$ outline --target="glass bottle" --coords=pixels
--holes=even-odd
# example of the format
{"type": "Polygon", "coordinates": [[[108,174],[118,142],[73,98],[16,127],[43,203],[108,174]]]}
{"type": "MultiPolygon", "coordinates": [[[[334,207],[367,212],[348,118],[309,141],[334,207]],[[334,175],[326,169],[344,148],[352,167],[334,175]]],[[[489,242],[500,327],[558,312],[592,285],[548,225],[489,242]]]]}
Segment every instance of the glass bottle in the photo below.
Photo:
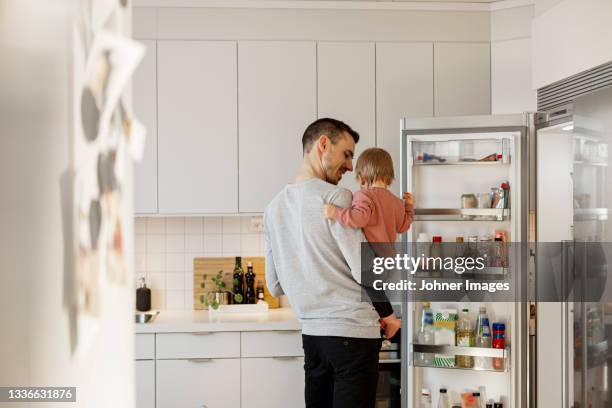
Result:
{"type": "Polygon", "coordinates": [[[246,304],[254,304],[257,302],[254,284],[255,279],[255,275],[253,271],[253,267],[252,262],[247,262],[247,272],[245,276],[246,280],[246,289],[245,296],[246,304]]]}
{"type": "MultiPolygon", "coordinates": [[[[469,318],[469,310],[464,308],[457,324],[456,341],[456,346],[469,347],[474,347],[474,333],[471,320],[469,318]]],[[[465,368],[473,368],[473,356],[457,355],[455,360],[458,367],[465,368]]]]}
{"type": "MultiPolygon", "coordinates": [[[[489,319],[486,312],[486,307],[482,306],[479,309],[479,314],[477,318],[476,327],[475,347],[491,348],[491,334],[489,322],[489,319]]],[[[474,357],[474,367],[482,369],[489,369],[491,365],[491,359],[488,357],[474,357]]]]}
{"type": "Polygon", "coordinates": [[[243,304],[244,302],[243,284],[244,280],[244,274],[243,270],[241,266],[241,257],[237,256],[239,257],[235,257],[235,265],[233,273],[233,295],[232,299],[234,304],[243,304]]]}

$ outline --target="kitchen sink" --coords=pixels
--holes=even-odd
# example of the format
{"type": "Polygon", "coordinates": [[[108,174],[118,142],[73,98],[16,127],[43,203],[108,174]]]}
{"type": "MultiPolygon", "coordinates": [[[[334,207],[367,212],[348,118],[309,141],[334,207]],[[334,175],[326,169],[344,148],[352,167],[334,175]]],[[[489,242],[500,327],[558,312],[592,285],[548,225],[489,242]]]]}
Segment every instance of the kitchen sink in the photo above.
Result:
{"type": "Polygon", "coordinates": [[[154,311],[156,312],[136,312],[135,315],[135,323],[150,323],[156,318],[159,313],[159,311],[154,311]]]}

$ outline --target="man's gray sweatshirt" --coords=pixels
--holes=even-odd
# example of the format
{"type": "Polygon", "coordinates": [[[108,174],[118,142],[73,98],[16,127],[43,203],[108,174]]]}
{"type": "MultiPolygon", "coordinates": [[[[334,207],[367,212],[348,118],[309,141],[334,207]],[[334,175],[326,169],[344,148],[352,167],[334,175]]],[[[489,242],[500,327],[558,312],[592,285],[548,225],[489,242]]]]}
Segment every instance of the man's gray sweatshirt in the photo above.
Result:
{"type": "Polygon", "coordinates": [[[267,285],[272,295],[277,296],[286,294],[292,307],[302,324],[302,332],[307,335],[370,338],[380,338],[379,316],[370,303],[362,301],[362,293],[360,271],[360,256],[361,242],[365,240],[361,230],[345,227],[336,221],[325,219],[323,213],[324,204],[329,203],[341,207],[350,207],[353,196],[349,190],[330,184],[319,179],[310,179],[299,183],[287,185],[266,207],[264,218],[264,235],[266,243],[266,275],[267,285]]]}

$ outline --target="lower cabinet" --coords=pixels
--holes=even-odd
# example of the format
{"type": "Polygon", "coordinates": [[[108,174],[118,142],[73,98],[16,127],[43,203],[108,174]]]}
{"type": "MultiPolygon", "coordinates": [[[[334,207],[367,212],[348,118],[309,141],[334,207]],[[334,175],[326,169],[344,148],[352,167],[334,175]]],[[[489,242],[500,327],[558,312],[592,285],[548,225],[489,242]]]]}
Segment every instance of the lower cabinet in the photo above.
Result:
{"type": "Polygon", "coordinates": [[[217,359],[213,358],[202,358],[198,359],[166,360],[157,360],[157,376],[156,380],[157,388],[157,408],[174,408],[178,407],[201,408],[227,408],[240,407],[240,359],[234,358],[217,359]]]}
{"type": "Polygon", "coordinates": [[[285,408],[289,407],[294,408],[304,407],[304,371],[303,367],[304,361],[303,357],[270,357],[266,358],[243,358],[241,370],[241,408],[285,408]]]}
{"type": "Polygon", "coordinates": [[[155,360],[139,360],[135,362],[136,374],[136,408],[155,408],[155,360]]]}

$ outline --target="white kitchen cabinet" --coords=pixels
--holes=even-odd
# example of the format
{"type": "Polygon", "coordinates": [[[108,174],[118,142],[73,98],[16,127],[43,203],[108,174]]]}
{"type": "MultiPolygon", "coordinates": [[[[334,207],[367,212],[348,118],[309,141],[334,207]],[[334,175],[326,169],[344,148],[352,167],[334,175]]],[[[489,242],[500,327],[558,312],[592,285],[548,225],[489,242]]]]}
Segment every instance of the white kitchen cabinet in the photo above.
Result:
{"type": "Polygon", "coordinates": [[[304,372],[303,365],[305,360],[301,357],[275,357],[271,358],[242,358],[241,385],[242,408],[260,408],[264,406],[268,408],[284,408],[288,407],[295,408],[304,407],[304,372]]]}
{"type": "MultiPolygon", "coordinates": [[[[356,147],[354,166],[360,152],[375,145],[376,132],[375,103],[375,43],[361,42],[320,42],[317,47],[317,60],[318,118],[329,117],[343,121],[360,134],[360,139],[356,147]]],[[[353,172],[346,172],[340,185],[354,191],[360,189],[353,172]]]]}
{"type": "Polygon", "coordinates": [[[400,194],[400,118],[421,117],[429,117],[434,115],[433,100],[433,43],[376,43],[376,99],[377,121],[377,145],[390,153],[394,163],[394,171],[396,179],[391,188],[395,194],[400,194]]]}
{"type": "Polygon", "coordinates": [[[293,331],[274,331],[242,332],[240,344],[241,348],[240,357],[267,357],[304,356],[302,344],[302,335],[301,331],[293,331]]]}
{"type": "Polygon", "coordinates": [[[158,170],[159,210],[160,214],[217,213],[234,213],[238,211],[237,112],[237,55],[236,42],[184,41],[158,41],[158,170]]]}
{"type": "MultiPolygon", "coordinates": [[[[203,407],[212,408],[240,407],[240,378],[241,366],[240,359],[205,359],[183,360],[157,360],[157,408],[169,408],[182,407],[199,408],[203,407]]],[[[281,383],[277,383],[272,386],[277,387],[281,383]]]]}
{"type": "Polygon", "coordinates": [[[136,214],[146,214],[157,213],[158,209],[157,194],[157,57],[157,46],[155,40],[140,41],[146,46],[146,54],[133,75],[133,107],[136,117],[143,123],[147,130],[146,141],[142,161],[135,164],[134,173],[134,206],[136,214]]]}
{"type": "Polygon", "coordinates": [[[271,199],[281,190],[284,185],[293,179],[302,160],[302,149],[301,140],[304,130],[316,117],[316,46],[314,42],[302,42],[298,41],[284,42],[269,41],[263,42],[254,41],[238,43],[238,76],[239,108],[238,112],[239,132],[239,212],[262,212],[271,199]]]}
{"type": "Polygon", "coordinates": [[[136,378],[136,408],[155,408],[155,360],[142,360],[135,362],[136,378]]]}
{"type": "Polygon", "coordinates": [[[434,43],[434,86],[435,116],[453,116],[490,114],[491,108],[490,63],[490,43],[434,43]]]}

